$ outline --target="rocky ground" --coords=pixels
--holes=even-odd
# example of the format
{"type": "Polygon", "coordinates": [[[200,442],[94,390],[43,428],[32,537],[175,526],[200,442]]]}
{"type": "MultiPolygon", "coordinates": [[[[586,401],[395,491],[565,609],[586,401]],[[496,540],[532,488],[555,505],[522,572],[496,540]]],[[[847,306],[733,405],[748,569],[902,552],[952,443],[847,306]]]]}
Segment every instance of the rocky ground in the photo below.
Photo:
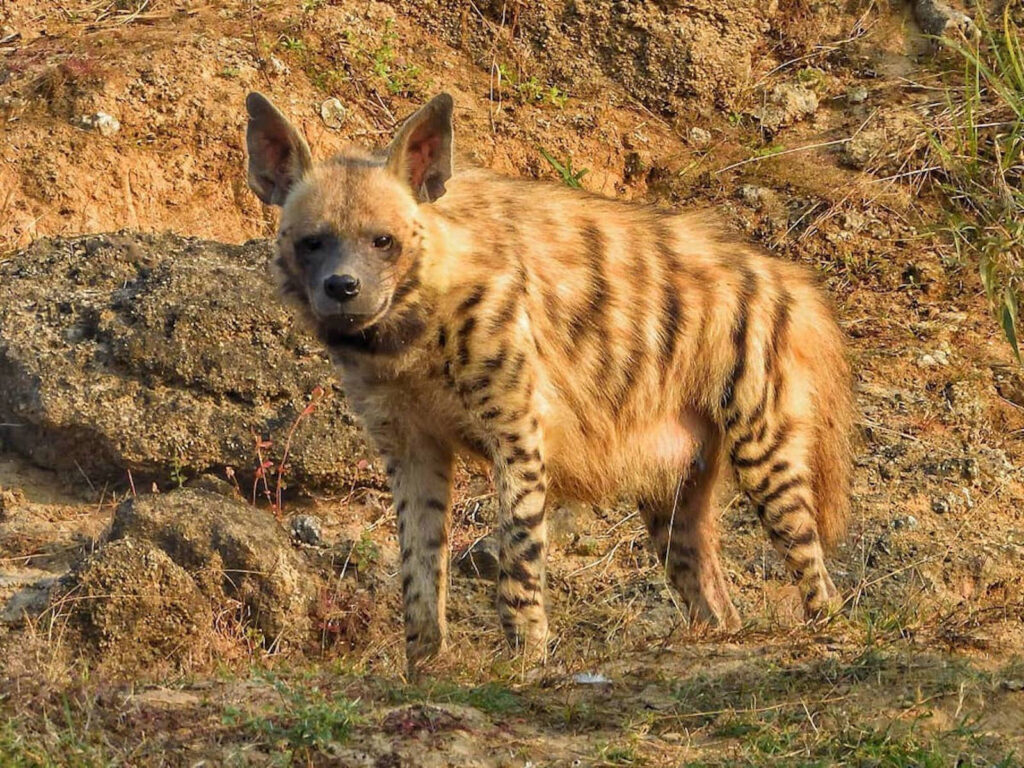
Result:
{"type": "Polygon", "coordinates": [[[27,2],[0,5],[0,446],[0,765],[1019,765],[1024,754],[1024,378],[989,311],[976,271],[942,232],[947,215],[927,181],[929,119],[943,108],[944,84],[957,67],[921,35],[912,7],[794,2],[611,3],[281,0],[277,2],[27,2]],[[254,87],[272,95],[324,155],[346,142],[382,143],[402,116],[442,87],[456,96],[458,142],[465,160],[523,176],[558,179],[613,196],[717,206],[731,223],[783,257],[815,266],[835,301],[852,349],[859,411],[854,520],[831,566],[847,605],[822,628],[800,623],[797,597],[744,501],[722,489],[724,559],[745,627],[732,635],[692,633],[647,548],[642,526],[631,508],[555,508],[550,592],[554,651],[546,668],[521,669],[504,650],[492,607],[487,535],[495,517],[489,480],[464,470],[458,480],[451,615],[453,650],[425,680],[404,680],[396,537],[389,497],[319,348],[276,301],[264,268],[273,220],[244,185],[242,99],[254,87]]]}

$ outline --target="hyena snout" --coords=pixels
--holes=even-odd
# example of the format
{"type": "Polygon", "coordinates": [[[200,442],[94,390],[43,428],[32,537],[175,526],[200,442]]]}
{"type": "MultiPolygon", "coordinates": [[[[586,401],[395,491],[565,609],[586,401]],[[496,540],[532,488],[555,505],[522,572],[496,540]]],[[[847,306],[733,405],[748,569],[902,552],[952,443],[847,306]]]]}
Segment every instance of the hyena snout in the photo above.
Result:
{"type": "Polygon", "coordinates": [[[345,303],[358,296],[361,286],[360,280],[355,276],[348,274],[332,275],[326,278],[323,287],[324,292],[328,298],[340,303],[345,303]]]}

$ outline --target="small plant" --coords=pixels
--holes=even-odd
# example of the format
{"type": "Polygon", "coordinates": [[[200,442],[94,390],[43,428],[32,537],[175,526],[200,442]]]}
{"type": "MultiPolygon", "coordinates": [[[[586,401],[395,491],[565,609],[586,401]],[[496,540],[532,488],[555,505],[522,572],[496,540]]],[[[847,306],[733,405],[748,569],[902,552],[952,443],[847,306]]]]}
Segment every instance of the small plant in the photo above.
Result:
{"type": "Polygon", "coordinates": [[[226,66],[219,73],[220,77],[227,79],[233,79],[239,77],[241,70],[236,67],[230,67],[226,66]]]}
{"type": "Polygon", "coordinates": [[[306,51],[306,44],[302,39],[286,35],[282,35],[279,41],[279,44],[282,49],[292,52],[297,52],[301,53],[306,51]]]}
{"type": "Polygon", "coordinates": [[[183,487],[188,478],[185,473],[185,464],[180,452],[176,452],[172,459],[172,468],[170,478],[171,482],[179,489],[183,487]]]}
{"type": "Polygon", "coordinates": [[[754,156],[759,157],[770,157],[785,151],[785,146],[775,143],[773,143],[766,146],[754,149],[754,156]]]}
{"type": "Polygon", "coordinates": [[[819,90],[827,83],[828,76],[823,70],[817,67],[806,67],[799,70],[796,74],[798,82],[803,86],[812,90],[819,90]]]}
{"type": "Polygon", "coordinates": [[[269,713],[253,716],[233,707],[226,708],[223,717],[225,725],[242,728],[254,735],[264,737],[273,746],[281,746],[306,756],[326,749],[332,744],[345,742],[350,738],[352,728],[358,721],[359,701],[347,699],[339,694],[321,691],[317,686],[291,688],[282,681],[274,681],[274,688],[281,700],[269,713]]]}
{"type": "Polygon", "coordinates": [[[385,26],[380,45],[369,53],[373,72],[384,84],[387,90],[394,95],[412,95],[417,88],[419,75],[421,71],[419,67],[411,65],[405,66],[396,66],[396,52],[393,44],[399,39],[394,29],[394,19],[390,18],[385,21],[385,26]]]}
{"type": "MultiPolygon", "coordinates": [[[[256,504],[257,496],[261,493],[268,501],[274,514],[280,519],[283,515],[283,492],[286,488],[285,476],[289,468],[288,461],[292,440],[298,427],[303,420],[312,415],[325,395],[324,389],[318,385],[312,392],[309,401],[293,422],[286,436],[281,460],[276,464],[264,454],[273,446],[273,442],[264,439],[258,435],[253,435],[257,464],[252,491],[252,504],[256,504]],[[268,478],[274,476],[275,481],[273,493],[268,478]]],[[[233,470],[229,476],[233,478],[233,470]]]]}
{"type": "Polygon", "coordinates": [[[380,549],[370,536],[369,531],[363,531],[359,540],[352,548],[352,555],[358,565],[363,567],[377,563],[380,558],[380,549]]]}
{"type": "Polygon", "coordinates": [[[581,179],[590,171],[586,168],[578,170],[573,169],[571,157],[567,157],[564,165],[558,161],[543,148],[541,147],[539,151],[545,159],[560,175],[564,184],[569,187],[577,189],[582,189],[581,179]]]}
{"type": "Polygon", "coordinates": [[[394,689],[389,692],[391,700],[396,703],[427,702],[443,704],[453,704],[471,707],[492,715],[505,715],[522,711],[522,703],[516,693],[505,686],[494,682],[485,683],[479,686],[465,687],[448,682],[437,682],[425,687],[410,687],[402,689],[394,689]]]}
{"type": "Polygon", "coordinates": [[[545,86],[533,76],[521,77],[511,70],[504,64],[498,64],[497,69],[499,89],[503,96],[510,98],[521,103],[545,103],[560,109],[565,105],[569,97],[555,85],[545,86]]]}

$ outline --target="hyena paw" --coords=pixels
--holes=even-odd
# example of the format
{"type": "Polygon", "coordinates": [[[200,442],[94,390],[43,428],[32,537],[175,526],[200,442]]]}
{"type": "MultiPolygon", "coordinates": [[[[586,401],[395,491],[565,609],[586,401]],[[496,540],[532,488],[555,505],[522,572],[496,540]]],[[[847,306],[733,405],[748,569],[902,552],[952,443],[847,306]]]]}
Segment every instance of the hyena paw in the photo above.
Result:
{"type": "Polygon", "coordinates": [[[406,645],[406,655],[410,677],[415,676],[416,672],[422,670],[426,662],[439,656],[447,650],[446,638],[439,631],[426,631],[421,633],[408,633],[406,645]]]}
{"type": "Polygon", "coordinates": [[[843,602],[835,585],[827,574],[823,574],[823,576],[805,585],[801,585],[804,598],[804,609],[806,619],[811,622],[822,621],[836,614],[843,607],[843,602]]]}
{"type": "Polygon", "coordinates": [[[730,600],[726,600],[724,603],[714,606],[714,610],[705,609],[700,611],[690,610],[690,626],[696,629],[711,630],[723,630],[727,632],[736,632],[743,626],[738,612],[730,600]]]}
{"type": "Polygon", "coordinates": [[[531,662],[544,662],[547,656],[548,628],[546,617],[542,616],[517,623],[503,623],[506,638],[512,651],[517,655],[531,662]]]}

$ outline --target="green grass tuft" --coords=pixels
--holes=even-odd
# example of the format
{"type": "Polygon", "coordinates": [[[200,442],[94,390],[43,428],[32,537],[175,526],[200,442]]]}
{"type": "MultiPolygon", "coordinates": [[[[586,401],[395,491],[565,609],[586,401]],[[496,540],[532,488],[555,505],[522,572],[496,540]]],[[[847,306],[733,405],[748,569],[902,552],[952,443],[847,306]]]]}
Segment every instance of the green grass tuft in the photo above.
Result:
{"type": "Polygon", "coordinates": [[[948,88],[946,109],[931,130],[929,136],[936,181],[949,209],[948,229],[962,263],[976,263],[989,301],[1017,360],[1021,361],[1020,345],[1019,298],[1024,287],[1024,45],[1021,28],[1024,6],[1019,0],[1009,0],[996,24],[985,21],[984,8],[977,8],[975,20],[981,33],[978,43],[941,40],[963,66],[956,84],[948,88]]]}

